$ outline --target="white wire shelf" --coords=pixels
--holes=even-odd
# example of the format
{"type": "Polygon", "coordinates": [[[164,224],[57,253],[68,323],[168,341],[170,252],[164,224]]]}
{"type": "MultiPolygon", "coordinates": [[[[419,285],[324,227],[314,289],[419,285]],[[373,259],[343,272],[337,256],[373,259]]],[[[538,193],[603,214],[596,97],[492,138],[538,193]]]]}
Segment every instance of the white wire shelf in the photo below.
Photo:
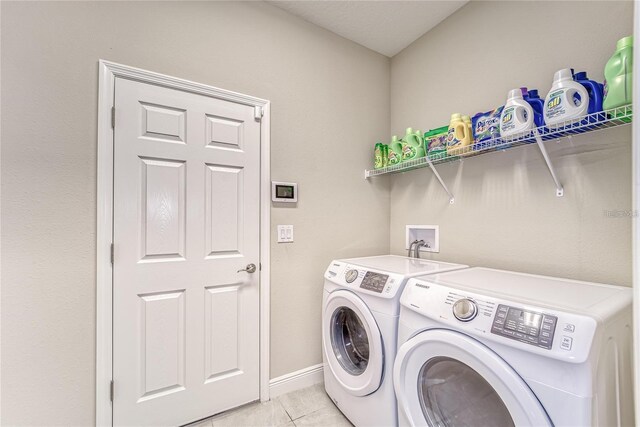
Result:
{"type": "MultiPolygon", "coordinates": [[[[376,176],[404,172],[430,166],[449,195],[451,203],[453,203],[453,197],[446,188],[433,166],[450,162],[469,158],[493,152],[506,150],[526,145],[538,143],[553,176],[554,174],[544,148],[542,141],[559,139],[575,135],[591,133],[609,128],[622,126],[632,123],[632,104],[625,106],[588,115],[578,121],[567,121],[559,124],[551,130],[545,126],[513,136],[508,139],[496,138],[482,141],[466,147],[462,147],[449,153],[443,152],[399,163],[385,168],[365,170],[365,179],[376,176]]],[[[561,187],[554,176],[558,192],[562,192],[561,187]]]]}
{"type": "Polygon", "coordinates": [[[623,126],[632,123],[632,104],[588,115],[578,120],[565,121],[554,126],[554,128],[540,127],[504,139],[499,137],[475,143],[466,147],[461,147],[451,151],[446,151],[403,162],[399,164],[378,169],[365,170],[365,179],[375,176],[404,172],[425,167],[429,167],[449,197],[449,203],[453,204],[455,199],[436,169],[436,165],[469,158],[497,151],[503,151],[531,144],[535,144],[539,147],[555,185],[556,196],[560,197],[564,196],[564,189],[557,176],[553,165],[546,150],[544,141],[557,140],[575,135],[595,132],[614,127],[623,126]]]}

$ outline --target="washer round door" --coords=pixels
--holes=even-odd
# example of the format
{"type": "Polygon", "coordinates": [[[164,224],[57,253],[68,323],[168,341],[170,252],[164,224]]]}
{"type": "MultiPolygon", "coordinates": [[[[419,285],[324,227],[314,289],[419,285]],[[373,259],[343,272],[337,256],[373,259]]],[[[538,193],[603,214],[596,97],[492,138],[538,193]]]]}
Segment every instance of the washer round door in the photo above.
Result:
{"type": "Polygon", "coordinates": [[[394,385],[399,407],[411,424],[443,427],[482,426],[553,426],[548,416],[536,397],[526,383],[506,362],[490,349],[475,339],[455,331],[435,329],[421,332],[402,345],[397,353],[394,365],[394,385]]]}
{"type": "Polygon", "coordinates": [[[384,353],[381,335],[374,317],[364,302],[352,292],[340,290],[331,293],[327,298],[323,314],[323,345],[328,366],[336,379],[346,391],[356,396],[364,396],[372,393],[379,388],[382,380],[384,361],[384,353]]]}

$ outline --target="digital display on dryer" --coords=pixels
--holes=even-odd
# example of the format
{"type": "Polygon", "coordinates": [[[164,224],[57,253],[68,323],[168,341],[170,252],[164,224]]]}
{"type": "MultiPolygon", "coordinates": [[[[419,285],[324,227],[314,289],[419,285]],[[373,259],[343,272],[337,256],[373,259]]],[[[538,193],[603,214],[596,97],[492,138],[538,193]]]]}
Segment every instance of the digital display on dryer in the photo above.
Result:
{"type": "Polygon", "coordinates": [[[525,310],[500,304],[496,312],[492,325],[491,333],[499,335],[537,346],[547,349],[551,349],[557,320],[556,316],[525,310]]]}
{"type": "Polygon", "coordinates": [[[383,290],[389,277],[388,275],[381,274],[368,271],[365,275],[361,283],[360,288],[368,290],[379,293],[382,293],[383,290]]]}

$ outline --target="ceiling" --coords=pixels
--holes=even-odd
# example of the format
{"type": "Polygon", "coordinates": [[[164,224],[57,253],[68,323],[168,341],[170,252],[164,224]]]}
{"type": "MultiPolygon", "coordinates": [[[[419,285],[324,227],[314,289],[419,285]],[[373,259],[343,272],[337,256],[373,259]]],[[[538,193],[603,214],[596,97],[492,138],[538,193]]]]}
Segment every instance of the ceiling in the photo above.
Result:
{"type": "Polygon", "coordinates": [[[392,57],[468,2],[466,1],[430,1],[379,0],[375,1],[359,0],[267,0],[270,4],[287,11],[301,18],[391,58],[392,57]]]}

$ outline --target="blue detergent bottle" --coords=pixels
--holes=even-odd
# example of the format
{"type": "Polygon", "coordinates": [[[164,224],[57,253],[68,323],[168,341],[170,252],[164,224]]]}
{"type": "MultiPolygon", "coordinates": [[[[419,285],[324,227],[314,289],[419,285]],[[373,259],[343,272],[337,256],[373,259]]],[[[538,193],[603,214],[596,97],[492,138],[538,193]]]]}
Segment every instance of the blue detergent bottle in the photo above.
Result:
{"type": "Polygon", "coordinates": [[[544,125],[544,115],[543,111],[544,107],[544,99],[539,98],[538,89],[527,90],[527,93],[523,96],[525,101],[527,101],[532,107],[534,111],[534,122],[536,127],[540,127],[544,125]]]}
{"type": "MultiPolygon", "coordinates": [[[[589,95],[589,99],[588,114],[593,114],[603,112],[604,85],[595,81],[589,80],[586,72],[579,72],[574,74],[574,80],[582,85],[586,88],[589,95]]],[[[605,119],[604,114],[597,114],[597,115],[588,117],[585,119],[587,123],[593,123],[605,119]]]]}
{"type": "Polygon", "coordinates": [[[544,99],[540,98],[539,94],[537,89],[533,89],[529,90],[526,88],[522,88],[524,100],[528,102],[532,106],[534,113],[534,119],[535,127],[539,128],[540,134],[543,140],[550,139],[547,135],[548,129],[544,127],[545,123],[544,118],[544,99]]]}

